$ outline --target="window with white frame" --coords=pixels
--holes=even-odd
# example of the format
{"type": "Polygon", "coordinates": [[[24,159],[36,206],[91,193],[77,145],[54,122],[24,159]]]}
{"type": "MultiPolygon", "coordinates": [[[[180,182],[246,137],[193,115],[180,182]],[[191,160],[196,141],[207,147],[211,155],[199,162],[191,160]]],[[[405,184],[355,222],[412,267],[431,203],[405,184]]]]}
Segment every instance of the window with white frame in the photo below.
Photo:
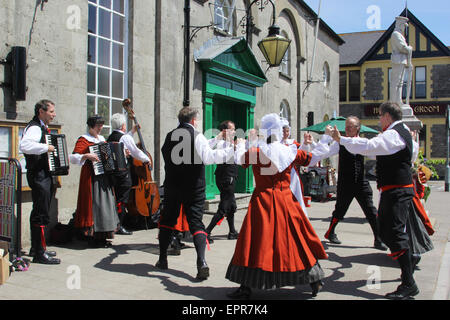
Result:
{"type": "Polygon", "coordinates": [[[290,123],[290,109],[288,103],[286,101],[282,101],[280,105],[280,116],[285,119],[290,123]]]}
{"type": "Polygon", "coordinates": [[[110,121],[111,115],[119,112],[123,112],[122,106],[122,102],[127,93],[127,38],[128,0],[89,0],[88,25],[88,50],[87,73],[88,71],[87,113],[88,117],[94,114],[98,114],[104,117],[105,123],[102,134],[107,135],[111,132],[110,121]]]}
{"type": "MultiPolygon", "coordinates": [[[[291,46],[289,46],[284,55],[280,65],[279,68],[279,72],[284,75],[290,76],[290,64],[291,46]]],[[[282,36],[288,39],[288,36],[286,32],[282,31],[282,36]]]]}
{"type": "Polygon", "coordinates": [[[415,68],[415,98],[426,98],[426,67],[424,66],[419,66],[415,68]]]}
{"type": "Polygon", "coordinates": [[[215,0],[214,7],[214,26],[218,29],[227,33],[233,36],[234,28],[234,24],[235,6],[236,0],[215,0]]]}

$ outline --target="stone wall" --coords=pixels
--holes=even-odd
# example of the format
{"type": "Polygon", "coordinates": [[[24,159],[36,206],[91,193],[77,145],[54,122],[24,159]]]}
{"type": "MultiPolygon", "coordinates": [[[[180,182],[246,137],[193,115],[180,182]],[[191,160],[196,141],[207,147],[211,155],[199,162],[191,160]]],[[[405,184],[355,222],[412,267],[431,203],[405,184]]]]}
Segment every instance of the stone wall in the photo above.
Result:
{"type": "Polygon", "coordinates": [[[445,124],[439,125],[440,124],[436,124],[431,127],[431,135],[432,133],[431,142],[432,146],[430,147],[432,148],[431,155],[432,158],[442,158],[446,157],[446,139],[443,137],[446,137],[446,129],[445,124]]]}
{"type": "Polygon", "coordinates": [[[439,65],[433,65],[431,72],[432,87],[431,98],[446,98],[450,97],[450,64],[441,64],[439,65]]]}
{"type": "Polygon", "coordinates": [[[363,90],[365,91],[365,100],[383,100],[383,78],[384,74],[382,68],[367,68],[364,75],[364,80],[365,86],[363,90]]]}

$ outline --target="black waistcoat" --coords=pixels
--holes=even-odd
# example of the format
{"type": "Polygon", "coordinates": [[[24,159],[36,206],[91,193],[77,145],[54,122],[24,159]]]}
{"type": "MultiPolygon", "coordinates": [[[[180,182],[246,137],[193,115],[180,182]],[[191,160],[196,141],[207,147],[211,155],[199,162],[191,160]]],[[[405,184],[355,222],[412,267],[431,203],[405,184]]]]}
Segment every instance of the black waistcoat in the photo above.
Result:
{"type": "Polygon", "coordinates": [[[408,185],[412,183],[411,165],[412,153],[412,139],[411,135],[407,129],[405,129],[403,123],[400,123],[395,126],[392,129],[398,132],[405,142],[407,147],[394,154],[385,156],[376,156],[377,161],[376,166],[377,182],[378,188],[389,185],[408,185]]]}
{"type": "MultiPolygon", "coordinates": [[[[24,154],[26,161],[26,169],[29,171],[38,171],[43,169],[49,172],[48,156],[47,152],[39,155],[34,155],[24,154]]],[[[27,124],[27,126],[24,131],[28,129],[29,127],[33,126],[37,126],[41,128],[42,135],[41,136],[40,143],[45,143],[45,134],[48,134],[46,127],[41,125],[39,118],[35,117],[27,124]]]]}
{"type": "Polygon", "coordinates": [[[343,185],[362,182],[364,179],[364,156],[357,154],[353,154],[348,151],[344,146],[340,146],[339,155],[339,163],[338,180],[340,185],[343,185]]]}
{"type": "Polygon", "coordinates": [[[113,131],[109,137],[108,136],[107,142],[119,142],[121,138],[124,134],[123,132],[117,131],[113,131]]]}
{"type": "Polygon", "coordinates": [[[182,123],[175,129],[167,134],[165,141],[161,150],[165,164],[165,178],[164,187],[170,187],[183,188],[187,190],[194,191],[197,189],[202,189],[206,186],[205,179],[205,167],[195,148],[195,139],[198,134],[190,124],[182,123]]]}
{"type": "MultiPolygon", "coordinates": [[[[110,135],[107,140],[107,142],[119,142],[124,133],[120,131],[113,131],[110,135]]],[[[133,182],[133,186],[137,184],[137,177],[135,177],[134,173],[132,157],[127,157],[126,160],[128,169],[131,170],[133,182]]],[[[129,173],[126,171],[117,173],[115,174],[119,176],[121,175],[125,175],[129,173]]]]}

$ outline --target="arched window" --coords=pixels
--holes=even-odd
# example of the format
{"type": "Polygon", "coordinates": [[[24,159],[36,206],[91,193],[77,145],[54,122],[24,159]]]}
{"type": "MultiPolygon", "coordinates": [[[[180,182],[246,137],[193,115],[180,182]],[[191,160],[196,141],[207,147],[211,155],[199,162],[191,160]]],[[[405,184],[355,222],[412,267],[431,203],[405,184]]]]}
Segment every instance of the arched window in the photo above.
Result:
{"type": "MultiPolygon", "coordinates": [[[[291,46],[289,46],[282,60],[279,68],[279,72],[282,74],[290,76],[291,69],[290,66],[291,50],[291,46]]],[[[286,32],[282,31],[282,36],[288,39],[288,36],[286,32]]]]}
{"type": "Polygon", "coordinates": [[[236,0],[215,0],[214,7],[214,26],[218,29],[227,33],[233,35],[234,31],[235,5],[236,0]]]}
{"type": "Polygon", "coordinates": [[[280,117],[287,119],[290,124],[290,109],[288,104],[287,101],[283,100],[280,105],[280,117]]]}
{"type": "Polygon", "coordinates": [[[327,62],[325,62],[323,66],[323,77],[322,81],[323,81],[325,87],[328,87],[330,82],[330,70],[329,66],[327,62]]]}

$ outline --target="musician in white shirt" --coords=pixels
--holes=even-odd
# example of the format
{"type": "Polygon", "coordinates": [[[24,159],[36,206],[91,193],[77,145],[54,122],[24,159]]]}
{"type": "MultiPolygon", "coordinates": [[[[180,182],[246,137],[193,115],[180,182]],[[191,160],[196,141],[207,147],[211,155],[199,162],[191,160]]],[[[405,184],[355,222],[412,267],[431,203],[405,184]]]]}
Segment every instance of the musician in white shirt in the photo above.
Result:
{"type": "Polygon", "coordinates": [[[128,235],[132,235],[132,232],[125,229],[124,224],[123,226],[126,213],[126,210],[130,195],[130,192],[133,184],[132,180],[132,176],[134,172],[132,168],[133,164],[132,158],[140,161],[145,165],[150,164],[150,158],[142,150],[138,148],[133,138],[133,135],[137,129],[136,124],[130,132],[126,133],[126,118],[124,114],[120,113],[112,114],[111,121],[111,127],[113,131],[106,141],[111,142],[116,142],[123,143],[126,154],[132,157],[128,159],[127,170],[123,172],[119,172],[112,175],[117,205],[117,210],[119,215],[120,225],[115,234],[128,235]]]}
{"type": "Polygon", "coordinates": [[[118,132],[121,136],[118,142],[123,142],[126,152],[134,158],[146,164],[150,162],[149,158],[142,150],[138,148],[133,138],[134,133],[137,131],[137,127],[135,124],[133,127],[127,134],[126,131],[127,127],[126,124],[126,120],[125,115],[120,113],[112,114],[111,121],[111,125],[113,132],[118,132]]]}
{"type": "Polygon", "coordinates": [[[25,129],[19,145],[19,149],[24,155],[26,159],[27,180],[32,192],[33,207],[30,216],[31,245],[30,256],[33,256],[33,262],[44,264],[60,264],[60,259],[53,257],[57,254],[53,251],[47,251],[45,242],[44,229],[49,224],[50,220],[49,214],[52,195],[53,184],[52,177],[49,170],[48,157],[47,153],[55,151],[54,146],[45,144],[45,136],[49,131],[48,126],[56,116],[55,105],[51,100],[41,100],[35,106],[35,115],[25,129]]]}

